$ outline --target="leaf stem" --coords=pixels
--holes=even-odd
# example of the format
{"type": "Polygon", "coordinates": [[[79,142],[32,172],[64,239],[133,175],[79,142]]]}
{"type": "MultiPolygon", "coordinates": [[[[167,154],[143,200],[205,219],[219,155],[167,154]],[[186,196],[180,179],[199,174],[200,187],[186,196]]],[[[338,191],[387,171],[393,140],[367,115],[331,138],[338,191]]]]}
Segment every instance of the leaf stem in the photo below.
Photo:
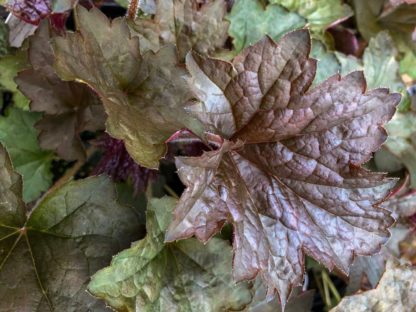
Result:
{"type": "Polygon", "coordinates": [[[138,12],[139,6],[139,0],[130,0],[126,16],[127,16],[128,19],[133,20],[136,18],[138,12]]]}
{"type": "Polygon", "coordinates": [[[153,183],[149,183],[146,189],[145,195],[147,200],[149,201],[153,196],[153,183]]]}
{"type": "Polygon", "coordinates": [[[324,300],[325,301],[324,295],[323,294],[323,290],[321,282],[322,281],[318,278],[317,273],[314,269],[313,272],[312,270],[313,274],[313,275],[316,285],[318,289],[319,293],[324,300]]]}
{"type": "Polygon", "coordinates": [[[331,291],[331,292],[335,298],[336,302],[334,303],[337,304],[341,299],[341,297],[339,293],[329,276],[327,272],[325,271],[323,271],[322,274],[322,278],[325,279],[328,286],[331,291]]]}
{"type": "Polygon", "coordinates": [[[79,170],[84,164],[87,159],[95,152],[95,148],[91,147],[90,147],[86,149],[86,155],[85,159],[80,159],[76,161],[74,165],[67,170],[64,175],[59,178],[50,189],[41,196],[37,201],[35,205],[36,207],[38,203],[40,203],[47,196],[52,193],[61,186],[73,178],[73,177],[79,170]]]}
{"type": "Polygon", "coordinates": [[[321,272],[322,282],[323,282],[324,294],[325,303],[329,311],[330,307],[331,309],[332,304],[330,295],[327,281],[324,277],[326,272],[324,270],[321,272]]]}
{"type": "Polygon", "coordinates": [[[179,199],[179,197],[176,193],[171,187],[166,184],[165,183],[164,188],[168,194],[177,199],[179,199]]]}

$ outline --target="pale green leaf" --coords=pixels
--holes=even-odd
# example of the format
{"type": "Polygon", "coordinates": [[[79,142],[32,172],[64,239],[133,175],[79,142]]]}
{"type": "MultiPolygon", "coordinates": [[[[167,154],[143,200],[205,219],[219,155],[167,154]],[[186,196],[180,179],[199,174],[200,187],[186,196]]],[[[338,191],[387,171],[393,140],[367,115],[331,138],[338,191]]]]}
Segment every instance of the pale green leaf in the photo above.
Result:
{"type": "Polygon", "coordinates": [[[2,20],[0,20],[0,57],[2,57],[10,53],[11,51],[11,49],[9,45],[9,34],[8,28],[4,21],[2,20]]]}
{"type": "Polygon", "coordinates": [[[400,72],[403,74],[407,74],[414,80],[416,80],[416,53],[412,51],[409,50],[405,55],[403,59],[400,62],[400,72]]]}
{"type": "Polygon", "coordinates": [[[255,43],[267,35],[276,40],[288,32],[302,27],[307,23],[304,19],[295,13],[291,13],[277,5],[271,4],[264,7],[260,1],[254,0],[236,0],[228,17],[230,21],[229,34],[233,38],[233,42],[236,52],[240,51],[244,48],[255,43]]]}
{"type": "Polygon", "coordinates": [[[389,88],[393,91],[399,91],[405,87],[399,76],[399,64],[396,60],[398,52],[390,35],[386,32],[381,32],[371,39],[368,46],[365,50],[363,57],[364,70],[367,82],[367,86],[371,89],[381,87],[385,87],[389,88]]]}
{"type": "Polygon", "coordinates": [[[271,0],[271,3],[279,4],[290,11],[296,12],[307,20],[312,30],[318,31],[322,31],[334,24],[342,21],[353,15],[351,8],[341,0],[271,0]]]}
{"type": "Polygon", "coordinates": [[[13,54],[9,54],[0,58],[0,86],[3,90],[7,90],[13,93],[13,101],[15,105],[23,109],[27,110],[29,107],[29,100],[18,90],[14,79],[17,75],[17,73],[27,67],[27,54],[25,50],[21,50],[13,54]]]}
{"type": "Polygon", "coordinates": [[[327,79],[331,76],[340,72],[341,68],[340,64],[333,52],[328,51],[324,44],[317,40],[313,40],[312,44],[311,57],[312,57],[318,60],[317,67],[316,75],[312,85],[317,85],[327,79]]]}
{"type": "Polygon", "coordinates": [[[129,249],[125,250],[113,258],[111,265],[95,274],[89,285],[89,290],[93,295],[103,299],[111,306],[119,311],[176,311],[181,312],[202,311],[206,312],[240,310],[251,301],[251,294],[246,283],[234,284],[232,277],[232,255],[231,248],[228,243],[218,238],[214,238],[205,245],[193,238],[175,243],[164,244],[165,231],[170,221],[173,208],[177,202],[173,199],[166,197],[161,199],[152,199],[149,204],[147,214],[147,234],[146,238],[136,243],[129,249]]]}
{"type": "Polygon", "coordinates": [[[386,128],[389,136],[382,149],[378,151],[375,158],[377,167],[381,170],[390,171],[397,169],[397,165],[393,160],[393,163],[386,153],[391,154],[397,158],[400,162],[405,165],[409,172],[412,187],[416,187],[416,117],[414,113],[410,112],[405,113],[396,113],[392,120],[386,125],[386,128]]]}
{"type": "MultiPolygon", "coordinates": [[[[396,1],[388,3],[383,0],[361,1],[363,0],[353,0],[356,21],[358,29],[362,35],[367,41],[376,36],[379,32],[384,30],[389,32],[398,50],[409,59],[413,59],[416,52],[416,44],[412,37],[415,28],[416,20],[416,3],[412,3],[407,1],[396,1]]],[[[405,69],[412,77],[414,71],[414,66],[405,69]]]]}
{"type": "Polygon", "coordinates": [[[338,60],[341,65],[341,75],[346,75],[354,71],[360,71],[364,70],[363,65],[361,60],[356,57],[352,55],[346,55],[340,52],[334,52],[338,60]]]}
{"type": "Polygon", "coordinates": [[[388,88],[393,92],[397,92],[402,94],[402,100],[400,105],[403,106],[405,102],[409,100],[407,94],[405,86],[399,74],[399,64],[396,59],[399,54],[391,37],[387,32],[384,31],[377,34],[377,36],[371,39],[367,48],[365,49],[362,60],[359,59],[351,55],[345,55],[339,52],[334,52],[341,66],[341,74],[345,75],[357,70],[363,70],[365,75],[368,89],[383,88],[388,88]]]}

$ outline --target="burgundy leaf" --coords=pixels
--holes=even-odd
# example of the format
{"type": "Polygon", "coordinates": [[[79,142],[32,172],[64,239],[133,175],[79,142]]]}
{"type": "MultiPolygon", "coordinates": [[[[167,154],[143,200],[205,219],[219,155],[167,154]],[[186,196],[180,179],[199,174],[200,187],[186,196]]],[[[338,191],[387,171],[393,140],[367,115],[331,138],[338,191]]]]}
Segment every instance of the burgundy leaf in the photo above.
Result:
{"type": "Polygon", "coordinates": [[[112,177],[115,182],[126,181],[130,178],[136,194],[145,190],[149,181],[155,177],[157,171],[148,169],[139,165],[131,158],[126,149],[123,141],[115,139],[105,133],[97,142],[97,144],[103,151],[103,155],[99,163],[92,174],[96,175],[104,173],[112,177]]]}
{"type": "Polygon", "coordinates": [[[199,157],[180,157],[176,159],[179,176],[187,188],[181,198],[166,236],[167,242],[194,236],[205,242],[218,232],[227,221],[234,225],[234,276],[236,280],[254,279],[259,272],[272,294],[277,291],[284,306],[293,287],[301,284],[304,276],[304,255],[308,254],[332,270],[335,266],[347,274],[355,254],[369,255],[378,251],[389,235],[388,228],[393,222],[389,212],[377,206],[388,194],[395,181],[387,178],[382,174],[367,171],[359,166],[368,160],[386,139],[386,132],[382,126],[391,118],[401,95],[389,93],[387,89],[377,89],[366,92],[366,83],[362,72],[354,72],[344,77],[335,75],[317,87],[308,90],[315,76],[316,60],[310,59],[310,35],[306,29],[287,34],[278,44],[268,37],[241,52],[231,63],[195,55],[187,57],[187,65],[193,79],[193,85],[200,101],[189,108],[206,126],[207,131],[223,137],[223,143],[219,149],[207,152],[199,157]]]}
{"type": "Polygon", "coordinates": [[[359,40],[356,34],[351,30],[347,28],[338,25],[327,29],[332,36],[334,40],[335,49],[345,54],[349,55],[353,55],[357,57],[361,57],[365,47],[365,43],[363,40],[359,40]]]}
{"type": "Polygon", "coordinates": [[[55,150],[60,157],[67,160],[82,159],[86,156],[83,143],[80,136],[83,131],[95,131],[104,129],[105,114],[104,109],[97,95],[85,84],[69,81],[62,81],[57,75],[53,66],[55,56],[50,41],[52,34],[45,20],[30,40],[29,47],[29,60],[32,68],[21,71],[15,79],[21,92],[31,100],[30,109],[34,111],[43,113],[43,118],[34,126],[40,131],[39,138],[40,146],[44,149],[55,150]]]}
{"type": "Polygon", "coordinates": [[[51,26],[56,33],[63,36],[66,30],[66,23],[70,15],[69,12],[64,12],[62,13],[54,13],[50,15],[50,22],[51,26]]]}
{"type": "Polygon", "coordinates": [[[35,25],[38,25],[42,19],[48,16],[51,12],[51,4],[50,0],[13,0],[8,2],[8,8],[14,15],[28,23],[35,25]]]}

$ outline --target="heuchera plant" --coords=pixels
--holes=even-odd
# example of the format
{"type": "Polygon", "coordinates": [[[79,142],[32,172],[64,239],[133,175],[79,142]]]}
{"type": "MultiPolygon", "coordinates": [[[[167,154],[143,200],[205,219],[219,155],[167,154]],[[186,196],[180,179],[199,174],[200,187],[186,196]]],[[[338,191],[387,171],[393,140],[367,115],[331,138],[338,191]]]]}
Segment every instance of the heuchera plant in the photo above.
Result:
{"type": "MultiPolygon", "coordinates": [[[[357,1],[159,0],[131,1],[125,17],[109,18],[103,12],[108,1],[37,0],[33,1],[7,0],[4,4],[17,22],[1,23],[0,83],[3,101],[0,127],[0,311],[168,311],[310,311],[314,297],[323,296],[326,310],[341,302],[333,311],[350,311],[352,306],[371,310],[374,306],[393,307],[396,300],[391,292],[400,293],[403,308],[413,289],[401,282],[415,275],[414,269],[397,264],[384,246],[396,219],[406,224],[415,214],[414,197],[414,126],[401,130],[400,119],[412,125],[413,109],[403,80],[413,81],[415,44],[410,40],[412,28],[395,22],[404,15],[416,26],[416,17],[403,12],[416,9],[414,2],[378,0],[374,8],[357,1]],[[347,282],[351,267],[361,282],[350,283],[346,291],[364,289],[361,276],[373,264],[383,273],[388,258],[387,270],[376,289],[342,300],[326,269],[347,282]],[[23,44],[16,48],[16,34],[28,24],[37,31],[20,33],[23,44]],[[381,167],[403,180],[394,192],[398,180],[378,171],[381,167]],[[387,30],[390,24],[398,26],[393,36],[387,30]],[[308,283],[308,274],[314,274],[315,284],[308,283]],[[391,285],[396,276],[401,285],[391,285]],[[320,293],[305,291],[316,287],[320,293]],[[388,126],[390,137],[384,127],[395,116],[388,126]]],[[[373,289],[382,276],[368,275],[373,289]]]]}

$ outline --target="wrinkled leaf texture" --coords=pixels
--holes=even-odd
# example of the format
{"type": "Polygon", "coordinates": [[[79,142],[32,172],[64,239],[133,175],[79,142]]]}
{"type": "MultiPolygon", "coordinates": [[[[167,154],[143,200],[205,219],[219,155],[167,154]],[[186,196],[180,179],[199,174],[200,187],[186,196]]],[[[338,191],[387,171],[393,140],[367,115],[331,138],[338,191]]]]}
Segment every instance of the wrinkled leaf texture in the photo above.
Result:
{"type": "Polygon", "coordinates": [[[144,239],[133,244],[131,248],[123,251],[114,257],[110,266],[99,271],[92,278],[88,288],[93,295],[106,300],[108,304],[119,311],[171,311],[184,312],[201,311],[205,312],[228,311],[238,311],[244,308],[251,300],[252,295],[247,283],[235,284],[232,279],[231,269],[232,261],[232,252],[229,243],[219,238],[215,238],[205,245],[193,238],[175,243],[164,244],[165,231],[171,219],[171,214],[176,202],[174,198],[165,197],[161,199],[154,198],[149,201],[146,220],[147,235],[144,239]]]}
{"type": "Polygon", "coordinates": [[[26,214],[27,210],[22,200],[22,181],[20,176],[14,171],[8,155],[4,148],[0,146],[0,311],[16,311],[23,312],[66,311],[70,312],[87,311],[108,311],[103,303],[87,294],[86,287],[91,275],[109,263],[113,254],[126,247],[136,236],[140,226],[137,216],[131,208],[119,205],[116,201],[115,188],[108,177],[101,176],[67,183],[44,197],[31,212],[27,218],[26,214]]]}
{"type": "Polygon", "coordinates": [[[188,108],[205,124],[207,131],[216,134],[219,148],[205,153],[200,157],[180,157],[176,159],[179,176],[187,188],[181,198],[166,236],[167,242],[194,236],[205,242],[218,232],[227,221],[234,225],[234,277],[237,281],[252,279],[259,274],[265,282],[271,295],[277,291],[284,306],[293,287],[302,284],[304,270],[304,255],[308,254],[330,269],[336,267],[346,273],[355,255],[367,255],[376,253],[389,236],[388,228],[393,222],[389,212],[376,206],[385,198],[395,181],[386,178],[384,174],[370,172],[360,167],[386,139],[386,132],[382,126],[391,118],[400,99],[400,94],[391,94],[384,88],[367,91],[363,72],[354,72],[344,77],[335,75],[313,89],[308,90],[315,76],[316,61],[308,57],[311,45],[309,32],[304,29],[287,34],[278,44],[268,37],[243,51],[230,63],[193,54],[187,58],[187,66],[192,75],[193,85],[201,101],[188,108]]]}
{"type": "Polygon", "coordinates": [[[75,13],[77,17],[78,29],[76,33],[68,32],[65,37],[54,38],[54,50],[56,54],[55,66],[60,77],[66,80],[75,80],[85,82],[98,93],[104,105],[107,115],[106,129],[111,136],[124,141],[127,150],[134,160],[144,166],[151,168],[158,168],[159,159],[165,155],[166,149],[165,141],[176,131],[183,128],[189,128],[198,134],[201,130],[198,122],[182,109],[186,102],[192,99],[193,95],[186,81],[186,71],[177,64],[176,48],[172,45],[163,46],[157,53],[148,52],[141,57],[139,49],[139,37],[131,37],[125,18],[118,18],[110,22],[105,15],[95,8],[88,11],[81,7],[77,7],[75,13]]]}

